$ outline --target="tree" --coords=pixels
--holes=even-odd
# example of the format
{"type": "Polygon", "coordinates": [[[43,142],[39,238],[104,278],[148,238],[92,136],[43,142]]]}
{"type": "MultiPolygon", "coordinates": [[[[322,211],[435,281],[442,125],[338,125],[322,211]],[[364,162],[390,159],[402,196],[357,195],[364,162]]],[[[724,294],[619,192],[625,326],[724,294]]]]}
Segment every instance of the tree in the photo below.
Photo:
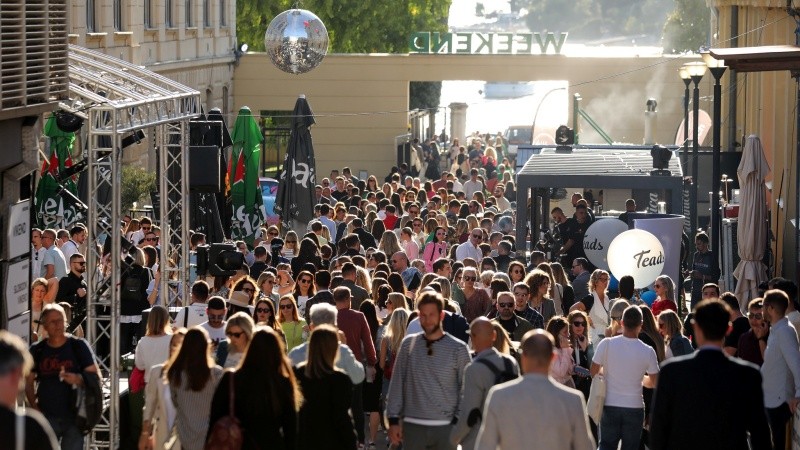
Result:
{"type": "Polygon", "coordinates": [[[710,10],[706,5],[705,0],[675,0],[675,8],[668,17],[663,29],[663,47],[665,53],[679,53],[687,51],[696,51],[708,42],[708,35],[710,27],[710,10]]]}
{"type": "MultiPolygon", "coordinates": [[[[451,0],[395,0],[379,2],[365,2],[361,0],[305,0],[302,7],[316,14],[326,26],[330,37],[329,51],[335,53],[406,53],[408,49],[408,36],[411,31],[447,31],[447,21],[451,0]]],[[[273,18],[283,11],[290,9],[296,3],[286,0],[239,0],[237,4],[237,35],[240,43],[247,43],[252,51],[264,51],[264,35],[269,24],[273,18]]]]}
{"type": "Polygon", "coordinates": [[[134,202],[145,203],[150,201],[150,192],[157,190],[155,172],[150,172],[143,168],[127,164],[122,166],[121,195],[121,211],[128,211],[132,206],[134,202]]]}

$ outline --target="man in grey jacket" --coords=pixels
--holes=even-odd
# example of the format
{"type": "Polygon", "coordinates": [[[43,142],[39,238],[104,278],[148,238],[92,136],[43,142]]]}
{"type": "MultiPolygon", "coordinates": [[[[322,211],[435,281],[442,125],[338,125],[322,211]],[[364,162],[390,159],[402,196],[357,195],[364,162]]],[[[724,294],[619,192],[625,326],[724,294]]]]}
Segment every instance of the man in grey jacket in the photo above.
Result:
{"type": "Polygon", "coordinates": [[[521,344],[523,377],[491,388],[486,401],[483,422],[477,438],[476,450],[484,450],[533,448],[531,443],[536,442],[535,448],[554,450],[591,450],[597,448],[592,439],[582,393],[554,381],[548,374],[551,363],[556,357],[554,339],[547,331],[538,329],[527,332],[521,344]]]}
{"type": "Polygon", "coordinates": [[[519,377],[519,370],[516,362],[512,357],[501,354],[493,347],[497,334],[491,321],[485,317],[478,317],[470,324],[470,337],[475,356],[471,363],[465,368],[458,420],[451,432],[451,442],[455,445],[461,444],[462,450],[473,450],[482,419],[482,408],[487,395],[490,388],[496,384],[500,375],[503,381],[519,377]]]}

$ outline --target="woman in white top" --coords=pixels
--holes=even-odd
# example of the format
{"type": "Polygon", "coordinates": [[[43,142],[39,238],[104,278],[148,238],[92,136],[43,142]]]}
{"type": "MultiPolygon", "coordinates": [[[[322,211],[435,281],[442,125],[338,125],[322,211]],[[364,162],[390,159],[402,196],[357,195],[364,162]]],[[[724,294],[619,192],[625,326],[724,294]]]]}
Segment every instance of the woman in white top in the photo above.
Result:
{"type": "Polygon", "coordinates": [[[590,337],[592,344],[596,346],[604,336],[606,328],[610,326],[611,318],[610,314],[611,300],[607,294],[607,290],[610,277],[607,271],[597,269],[590,275],[589,285],[590,295],[576,302],[570,309],[570,311],[578,310],[587,312],[590,322],[590,337]]]}
{"type": "MultiPolygon", "coordinates": [[[[176,412],[164,374],[165,362],[154,365],[147,376],[147,383],[145,389],[145,403],[143,414],[142,432],[139,439],[138,449],[159,449],[166,448],[166,444],[173,439],[177,440],[174,431],[176,412]]],[[[179,328],[170,337],[169,356],[172,357],[180,348],[186,333],[186,328],[179,328]]],[[[180,447],[173,444],[172,449],[180,447]]]]}
{"type": "Polygon", "coordinates": [[[155,364],[163,364],[167,359],[169,354],[171,335],[170,317],[166,308],[160,305],[156,305],[151,308],[148,318],[146,330],[146,335],[138,341],[135,352],[135,362],[136,368],[144,371],[146,375],[155,364]]]}

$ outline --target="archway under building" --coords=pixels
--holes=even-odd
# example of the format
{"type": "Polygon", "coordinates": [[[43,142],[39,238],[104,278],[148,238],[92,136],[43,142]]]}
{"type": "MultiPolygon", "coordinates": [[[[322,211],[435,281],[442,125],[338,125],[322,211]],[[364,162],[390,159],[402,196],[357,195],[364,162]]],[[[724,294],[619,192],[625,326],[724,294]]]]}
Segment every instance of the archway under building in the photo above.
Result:
{"type": "MultiPolygon", "coordinates": [[[[694,57],[632,54],[628,56],[510,55],[361,54],[332,54],[314,71],[301,75],[287,74],[274,67],[264,53],[248,53],[242,57],[234,75],[234,108],[248,106],[254,111],[275,111],[290,110],[298,95],[305,94],[316,116],[316,124],[312,130],[318,173],[326,174],[347,164],[356,173],[385,174],[397,161],[395,138],[409,132],[408,94],[410,81],[480,80],[488,82],[517,82],[551,80],[566,80],[569,100],[577,93],[583,98],[582,106],[614,140],[641,144],[644,132],[644,113],[646,100],[653,96],[658,102],[658,126],[654,136],[657,143],[673,144],[676,130],[682,120],[683,84],[677,75],[677,68],[694,57]]],[[[566,124],[573,124],[571,110],[566,124]]],[[[471,105],[466,103],[466,115],[471,105]]]]}

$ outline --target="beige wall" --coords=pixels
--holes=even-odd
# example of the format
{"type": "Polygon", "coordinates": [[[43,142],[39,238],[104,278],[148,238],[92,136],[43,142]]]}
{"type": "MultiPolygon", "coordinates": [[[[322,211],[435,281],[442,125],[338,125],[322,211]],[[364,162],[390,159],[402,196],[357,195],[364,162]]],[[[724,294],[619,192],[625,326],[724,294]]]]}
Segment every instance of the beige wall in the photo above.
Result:
{"type": "MultiPolygon", "coordinates": [[[[570,95],[580,93],[583,99],[582,107],[617,141],[641,143],[643,136],[643,114],[647,97],[655,97],[659,103],[658,143],[673,144],[675,132],[682,118],[683,84],[676,72],[687,58],[636,57],[626,58],[582,58],[562,56],[478,55],[367,55],[339,54],[329,55],[317,69],[302,75],[289,75],[275,68],[264,53],[248,53],[234,72],[235,108],[247,105],[255,113],[261,110],[292,110],[298,95],[305,94],[318,119],[313,132],[318,173],[326,176],[331,169],[348,165],[356,172],[363,169],[376,174],[385,174],[396,161],[393,138],[407,131],[408,87],[410,81],[471,80],[506,81],[568,80],[570,95]]],[[[582,143],[602,141],[587,127],[583,127],[582,143]]],[[[438,131],[444,124],[437,124],[438,131]]]]}
{"type": "MultiPolygon", "coordinates": [[[[776,273],[792,279],[798,279],[795,267],[795,227],[788,221],[795,218],[798,196],[795,191],[797,147],[796,126],[797,85],[788,71],[738,74],[736,129],[738,142],[744,145],[744,137],[753,134],[759,135],[772,172],[768,179],[774,182],[774,191],[769,198],[772,220],[772,230],[775,236],[776,273]],[[779,189],[784,203],[783,209],[776,205],[779,189]]],[[[730,47],[732,6],[747,3],[739,7],[738,18],[738,47],[795,44],[795,22],[781,6],[767,0],[752,0],[745,2],[730,0],[708,0],[709,5],[719,7],[719,17],[716,23],[717,47],[730,47]]],[[[723,79],[723,140],[728,128],[727,102],[726,93],[729,88],[729,73],[723,79]]],[[[728,145],[723,141],[723,149],[728,145]]]]}

